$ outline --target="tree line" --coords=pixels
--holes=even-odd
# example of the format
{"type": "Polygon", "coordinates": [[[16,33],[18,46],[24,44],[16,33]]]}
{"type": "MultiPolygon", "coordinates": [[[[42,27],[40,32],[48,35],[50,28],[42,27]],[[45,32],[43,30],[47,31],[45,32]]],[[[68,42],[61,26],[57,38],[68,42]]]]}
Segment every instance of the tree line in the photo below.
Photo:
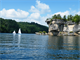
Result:
{"type": "Polygon", "coordinates": [[[6,19],[0,18],[0,33],[11,33],[15,30],[17,33],[18,31],[18,29],[21,28],[21,32],[24,33],[33,33],[41,31],[45,31],[48,32],[48,27],[44,26],[34,22],[28,23],[30,22],[17,22],[14,20],[10,19],[6,19]]]}
{"type": "Polygon", "coordinates": [[[65,21],[66,23],[66,21],[70,21],[74,22],[78,24],[80,21],[80,15],[76,14],[75,16],[70,15],[66,16],[65,14],[62,18],[60,14],[58,14],[53,16],[51,17],[53,18],[47,18],[46,20],[50,19],[52,21],[54,19],[61,19],[65,21]]]}

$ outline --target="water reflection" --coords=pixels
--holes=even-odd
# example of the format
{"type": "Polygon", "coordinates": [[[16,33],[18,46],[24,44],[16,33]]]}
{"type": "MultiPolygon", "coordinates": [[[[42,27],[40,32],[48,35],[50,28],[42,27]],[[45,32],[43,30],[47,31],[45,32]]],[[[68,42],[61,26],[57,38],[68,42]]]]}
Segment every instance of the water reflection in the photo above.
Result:
{"type": "Polygon", "coordinates": [[[14,60],[20,60],[20,58],[23,60],[23,59],[34,60],[58,60],[56,59],[61,60],[59,59],[63,60],[68,59],[74,59],[72,60],[76,59],[80,59],[80,37],[78,36],[51,36],[41,35],[29,34],[25,34],[17,35],[19,34],[14,35],[10,34],[2,34],[4,35],[0,35],[0,58],[4,60],[7,59],[13,59],[14,57],[14,60]],[[16,46],[13,48],[11,47],[16,46]]]}
{"type": "Polygon", "coordinates": [[[50,46],[47,48],[52,49],[63,49],[62,45],[63,47],[63,37],[53,36],[49,36],[48,45],[50,46]]]}
{"type": "Polygon", "coordinates": [[[22,34],[18,34],[18,47],[20,47],[21,35],[22,34]]]}
{"type": "Polygon", "coordinates": [[[17,34],[13,34],[13,47],[15,47],[15,35],[17,34]]]}
{"type": "Polygon", "coordinates": [[[19,34],[15,35],[17,34],[13,34],[13,39],[12,44],[13,42],[13,47],[20,47],[21,35],[19,34]]]}
{"type": "Polygon", "coordinates": [[[68,37],[64,37],[64,49],[73,50],[73,47],[69,47],[74,45],[75,46],[74,42],[76,41],[72,39],[74,38],[72,37],[66,36],[68,37]],[[67,39],[67,40],[66,41],[66,39],[67,39]]]}
{"type": "Polygon", "coordinates": [[[79,40],[79,37],[73,36],[75,37],[71,36],[64,36],[63,38],[64,46],[63,44],[64,48],[64,49],[71,50],[79,50],[79,42],[78,44],[79,40]]]}
{"type": "Polygon", "coordinates": [[[57,36],[49,36],[48,44],[49,46],[48,46],[48,49],[50,49],[51,53],[49,52],[48,55],[56,58],[56,59],[60,59],[61,58],[61,59],[77,59],[77,58],[80,58],[80,37],[77,36],[60,36],[60,37],[57,37],[57,36]],[[51,53],[53,53],[51,54],[51,53]],[[52,49],[52,50],[51,50],[52,49]]]}
{"type": "Polygon", "coordinates": [[[49,47],[47,48],[52,49],[61,49],[74,50],[80,50],[80,37],[74,36],[75,37],[71,36],[63,36],[65,37],[61,36],[59,37],[57,36],[49,36],[48,43],[49,47]]]}
{"type": "Polygon", "coordinates": [[[78,39],[79,51],[80,49],[80,37],[79,35],[78,39]]]}

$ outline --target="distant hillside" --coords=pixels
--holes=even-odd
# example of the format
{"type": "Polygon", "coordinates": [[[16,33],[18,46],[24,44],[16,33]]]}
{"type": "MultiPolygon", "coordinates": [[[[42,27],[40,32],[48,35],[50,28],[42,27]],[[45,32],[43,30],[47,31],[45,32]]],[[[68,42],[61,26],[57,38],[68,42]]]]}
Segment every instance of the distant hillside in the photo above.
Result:
{"type": "Polygon", "coordinates": [[[14,20],[10,19],[6,19],[0,18],[0,33],[11,33],[15,30],[17,33],[18,31],[18,29],[21,28],[22,33],[33,33],[41,31],[44,31],[48,32],[48,27],[42,25],[32,22],[33,23],[25,22],[17,22],[14,20]]]}

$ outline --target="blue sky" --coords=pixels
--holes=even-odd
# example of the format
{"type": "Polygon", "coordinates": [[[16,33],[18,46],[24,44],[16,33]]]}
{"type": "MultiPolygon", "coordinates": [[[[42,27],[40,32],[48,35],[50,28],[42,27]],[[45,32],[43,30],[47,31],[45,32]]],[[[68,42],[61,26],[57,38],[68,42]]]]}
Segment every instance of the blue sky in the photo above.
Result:
{"type": "Polygon", "coordinates": [[[28,22],[35,22],[43,25],[47,25],[45,22],[46,19],[53,16],[55,14],[61,14],[62,17],[65,15],[73,14],[71,15],[79,14],[80,16],[80,0],[0,0],[0,17],[7,19],[11,19],[15,20],[19,22],[19,21],[28,22]]]}

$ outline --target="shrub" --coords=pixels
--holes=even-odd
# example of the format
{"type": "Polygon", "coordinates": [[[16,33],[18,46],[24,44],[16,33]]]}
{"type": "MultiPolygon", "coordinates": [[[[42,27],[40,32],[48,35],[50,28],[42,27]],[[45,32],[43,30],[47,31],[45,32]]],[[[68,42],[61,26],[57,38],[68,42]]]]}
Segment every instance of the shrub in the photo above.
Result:
{"type": "Polygon", "coordinates": [[[39,33],[42,33],[42,31],[39,31],[39,33]]]}
{"type": "Polygon", "coordinates": [[[73,33],[73,31],[70,31],[70,33],[73,33]]]}
{"type": "Polygon", "coordinates": [[[46,33],[44,30],[43,33],[46,33]]]}

